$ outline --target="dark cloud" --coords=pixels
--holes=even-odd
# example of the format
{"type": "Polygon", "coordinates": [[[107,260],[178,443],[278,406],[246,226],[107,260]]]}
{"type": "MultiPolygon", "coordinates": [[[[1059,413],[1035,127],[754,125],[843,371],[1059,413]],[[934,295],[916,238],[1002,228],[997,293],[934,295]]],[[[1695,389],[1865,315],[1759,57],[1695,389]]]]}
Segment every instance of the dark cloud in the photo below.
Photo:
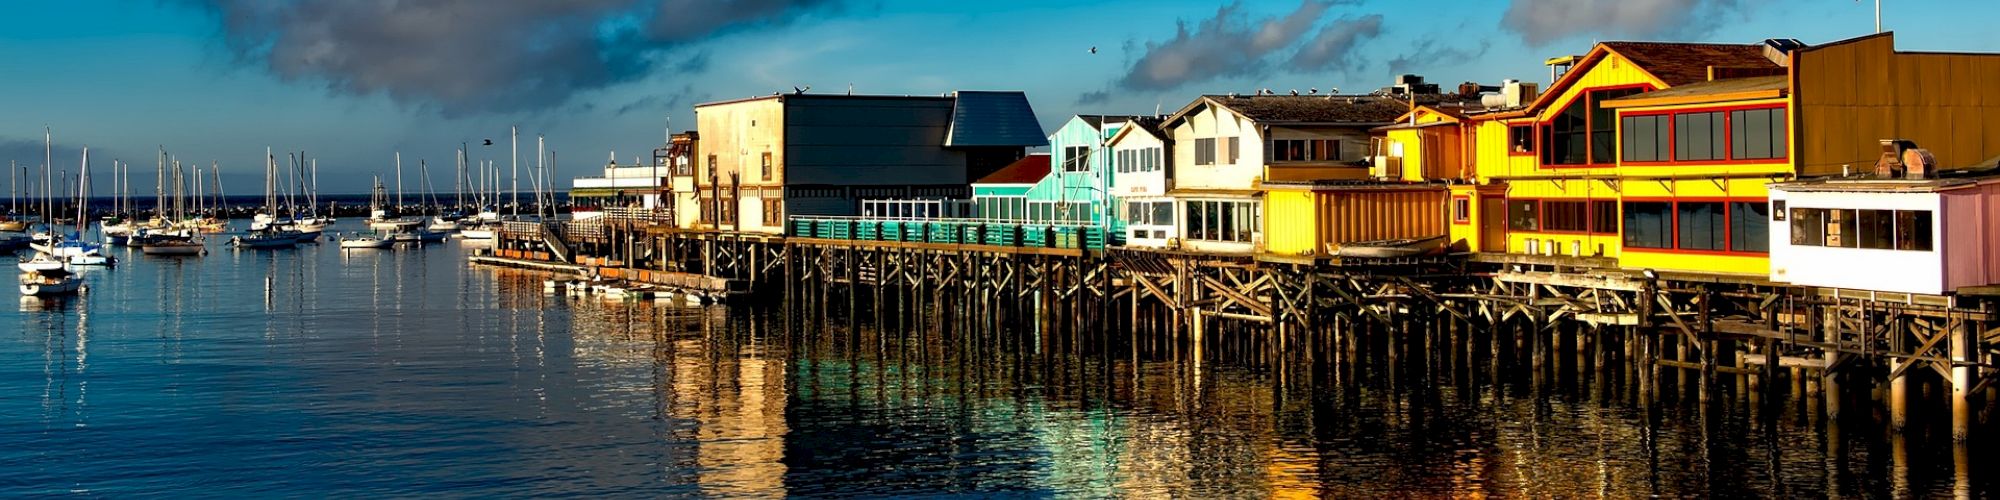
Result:
{"type": "Polygon", "coordinates": [[[548,1],[437,0],[200,0],[220,18],[226,40],[242,59],[260,65],[283,80],[323,82],[332,92],[355,95],[385,94],[401,104],[434,107],[448,115],[531,110],[559,105],[575,93],[637,80],[663,66],[683,72],[704,70],[709,64],[706,53],[680,54],[690,45],[722,34],[783,25],[809,13],[833,10],[841,0],[582,0],[548,1]]]}
{"type": "Polygon", "coordinates": [[[1294,70],[1325,70],[1356,66],[1352,60],[1357,47],[1362,42],[1379,36],[1382,31],[1383,16],[1378,14],[1352,18],[1340,18],[1328,23],[1299,49],[1290,60],[1294,70]]]}
{"type": "Polygon", "coordinates": [[[1740,0],[1513,0],[1501,21],[1501,26],[1520,35],[1529,46],[1541,47],[1555,41],[1586,34],[1605,38],[1622,37],[1651,38],[1669,36],[1698,38],[1711,32],[1718,24],[1718,18],[1741,7],[1740,0]]]}
{"type": "Polygon", "coordinates": [[[1096,91],[1086,92],[1078,96],[1076,103],[1078,105],[1091,105],[1102,104],[1108,102],[1110,97],[1110,91],[1096,91]]]}
{"type": "Polygon", "coordinates": [[[1476,47],[1448,47],[1436,42],[1435,39],[1425,39],[1409,52],[1392,58],[1388,62],[1388,68],[1391,73],[1398,74],[1436,70],[1447,70],[1454,66],[1470,62],[1484,56],[1491,47],[1490,41],[1480,41],[1476,47]]]}
{"type": "Polygon", "coordinates": [[[709,94],[698,94],[692,85],[685,85],[676,92],[664,94],[655,94],[644,97],[625,104],[614,111],[615,115],[621,116],[636,112],[648,111],[652,112],[678,110],[709,99],[709,94]]]}

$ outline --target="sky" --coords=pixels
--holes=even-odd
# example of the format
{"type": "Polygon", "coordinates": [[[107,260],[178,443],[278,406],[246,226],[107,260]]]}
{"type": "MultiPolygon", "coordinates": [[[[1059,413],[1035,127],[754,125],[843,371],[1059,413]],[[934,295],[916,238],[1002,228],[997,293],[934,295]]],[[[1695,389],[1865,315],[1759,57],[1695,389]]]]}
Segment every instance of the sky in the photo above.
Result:
{"type": "MultiPolygon", "coordinates": [[[[1296,89],[1359,93],[1385,86],[1398,74],[1413,73],[1449,88],[1460,82],[1547,81],[1546,57],[1583,53],[1598,39],[1745,42],[1792,37],[1813,45],[1873,33],[1873,2],[1851,0],[1147,0],[960,2],[885,0],[575,0],[542,2],[478,0],[69,0],[10,3],[0,34],[0,160],[40,168],[44,127],[54,132],[57,168],[74,170],[89,145],[97,194],[107,192],[110,160],[136,163],[133,185],[150,194],[152,166],[161,147],[184,163],[221,165],[230,194],[256,194],[266,150],[302,151],[319,162],[324,193],[363,193],[377,174],[394,185],[394,154],[402,152],[407,189],[415,190],[420,162],[427,163],[436,188],[450,190],[456,148],[468,142],[472,158],[510,166],[509,127],[519,127],[521,165],[533,166],[538,135],[553,153],[559,179],[597,174],[613,152],[626,163],[659,145],[666,130],[691,128],[695,103],[793,91],[933,95],[959,90],[1024,90],[1045,128],[1052,129],[1073,114],[1169,114],[1201,94],[1296,89]]],[[[1986,25],[2000,17],[2000,3],[1989,0],[1886,0],[1883,22],[1903,50],[2000,52],[1986,25]]]]}

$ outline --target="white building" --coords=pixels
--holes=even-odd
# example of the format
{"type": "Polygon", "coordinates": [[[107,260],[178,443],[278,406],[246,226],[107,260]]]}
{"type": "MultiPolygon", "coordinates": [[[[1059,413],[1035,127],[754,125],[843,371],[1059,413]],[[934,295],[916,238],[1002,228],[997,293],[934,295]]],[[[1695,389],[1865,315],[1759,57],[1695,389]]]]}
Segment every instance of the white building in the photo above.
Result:
{"type": "Polygon", "coordinates": [[[1137,118],[1117,132],[1106,142],[1112,153],[1112,167],[1115,171],[1110,189],[1112,198],[1122,201],[1123,218],[1126,222],[1125,241],[1127,246],[1157,248],[1166,247],[1175,236],[1176,211],[1173,198],[1167,195],[1173,189],[1170,154],[1171,142],[1159,128],[1161,120],[1154,118],[1137,118]]]}
{"type": "Polygon", "coordinates": [[[1773,281],[1816,287],[1948,296],[1966,287],[2000,284],[2000,201],[2000,175],[1974,178],[1892,179],[1816,179],[1771,184],[1770,276],[1773,281]]]}

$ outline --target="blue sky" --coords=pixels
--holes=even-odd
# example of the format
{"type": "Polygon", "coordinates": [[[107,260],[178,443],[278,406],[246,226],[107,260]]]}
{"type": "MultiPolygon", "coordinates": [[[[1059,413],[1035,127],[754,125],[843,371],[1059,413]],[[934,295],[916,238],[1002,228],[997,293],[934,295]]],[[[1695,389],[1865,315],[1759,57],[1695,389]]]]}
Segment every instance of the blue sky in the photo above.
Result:
{"type": "MultiPolygon", "coordinates": [[[[658,144],[669,116],[677,128],[691,127],[696,102],[744,97],[811,85],[814,92],[933,94],[959,89],[1024,89],[1048,128],[1075,113],[1140,114],[1177,109],[1198,94],[1317,88],[1358,92],[1385,86],[1399,70],[1449,86],[1463,81],[1546,80],[1545,57],[1585,51],[1593,40],[1632,39],[1745,42],[1781,36],[1819,43],[1872,33],[1872,3],[1849,0],[1429,0],[978,2],[799,0],[579,0],[570,2],[323,0],[73,0],[14,3],[0,31],[0,87],[9,98],[0,109],[0,159],[39,165],[41,127],[53,127],[59,147],[90,145],[99,176],[114,156],[149,167],[162,144],[186,162],[221,162],[234,192],[247,195],[259,182],[263,149],[304,150],[319,159],[328,192],[361,192],[375,173],[389,174],[393,152],[402,151],[410,173],[419,158],[429,159],[438,184],[449,186],[452,152],[461,141],[497,140],[472,154],[506,163],[506,128],[519,124],[529,164],[535,134],[546,135],[565,178],[594,172],[614,149],[627,162],[658,144]]],[[[2000,52],[1986,25],[2000,17],[2000,2],[1985,0],[1890,1],[1884,21],[1903,50],[2000,52]]],[[[75,168],[75,153],[62,152],[56,166],[75,168]]]]}

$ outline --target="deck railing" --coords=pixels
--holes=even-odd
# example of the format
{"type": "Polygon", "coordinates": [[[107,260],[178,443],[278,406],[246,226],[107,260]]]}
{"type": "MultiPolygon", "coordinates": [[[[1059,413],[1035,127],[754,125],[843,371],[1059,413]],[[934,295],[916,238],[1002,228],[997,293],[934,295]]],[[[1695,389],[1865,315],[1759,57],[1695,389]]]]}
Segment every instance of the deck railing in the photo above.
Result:
{"type": "Polygon", "coordinates": [[[803,216],[789,218],[787,234],[794,237],[866,241],[881,241],[1071,249],[1104,249],[1108,236],[1102,227],[1090,222],[1035,222],[1015,220],[964,218],[884,218],[878,217],[803,216]]]}

